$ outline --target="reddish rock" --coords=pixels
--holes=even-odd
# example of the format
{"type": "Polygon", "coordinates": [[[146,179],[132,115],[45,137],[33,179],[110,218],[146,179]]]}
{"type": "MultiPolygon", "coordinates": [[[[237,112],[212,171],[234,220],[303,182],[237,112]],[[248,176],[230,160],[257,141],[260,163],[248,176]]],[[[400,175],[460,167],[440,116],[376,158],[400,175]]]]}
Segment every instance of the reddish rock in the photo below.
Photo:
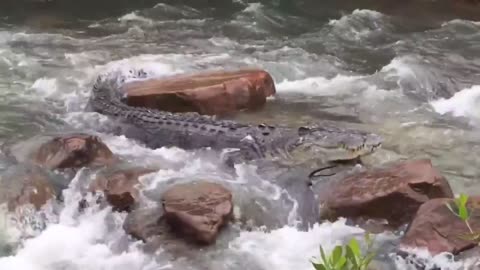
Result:
{"type": "Polygon", "coordinates": [[[109,148],[96,136],[85,134],[69,134],[57,137],[56,137],[45,143],[33,154],[34,162],[50,169],[55,169],[78,168],[90,166],[100,166],[111,165],[115,160],[113,155],[109,148]]]}
{"type": "Polygon", "coordinates": [[[177,236],[172,230],[163,217],[163,211],[162,207],[155,207],[149,208],[136,209],[129,213],[128,214],[123,225],[124,230],[131,236],[144,242],[146,244],[142,246],[142,250],[147,253],[153,254],[159,250],[165,251],[175,257],[191,257],[196,256],[196,252],[200,246],[188,241],[185,241],[177,236]]]}
{"type": "Polygon", "coordinates": [[[178,233],[193,239],[199,243],[206,244],[210,244],[214,242],[219,232],[220,228],[228,222],[232,218],[233,210],[232,196],[231,192],[218,184],[206,182],[197,182],[185,184],[178,184],[167,190],[162,196],[162,201],[165,214],[164,217],[167,223],[178,233]]]}
{"type": "Polygon", "coordinates": [[[25,178],[25,183],[20,193],[14,200],[10,201],[8,206],[9,210],[13,210],[17,207],[27,204],[32,204],[38,211],[45,203],[46,205],[47,201],[56,197],[56,194],[53,188],[48,179],[39,175],[29,175],[27,180],[25,178]]]}
{"type": "MultiPolygon", "coordinates": [[[[410,225],[401,241],[401,248],[404,249],[410,247],[427,248],[433,254],[437,254],[443,252],[449,252],[456,255],[461,252],[472,248],[476,246],[475,242],[466,240],[461,236],[470,233],[465,223],[456,216],[446,207],[445,203],[453,203],[452,199],[441,198],[439,199],[433,199],[423,204],[419,209],[413,221],[410,225]]],[[[472,215],[469,221],[470,226],[474,232],[480,232],[480,197],[471,197],[467,205],[472,215]]]]}
{"type": "Polygon", "coordinates": [[[51,199],[56,198],[56,192],[47,175],[40,170],[36,169],[20,167],[13,167],[0,177],[0,204],[7,202],[8,211],[14,211],[16,208],[24,205],[31,204],[38,210],[51,199]]]}
{"type": "Polygon", "coordinates": [[[124,92],[127,93],[126,103],[132,106],[137,106],[153,108],[174,112],[197,112],[203,114],[217,115],[234,112],[245,109],[255,109],[263,106],[266,102],[266,97],[273,95],[276,93],[274,82],[270,74],[262,70],[241,70],[228,72],[224,71],[182,75],[158,79],[153,79],[128,83],[124,86],[124,92]]]}
{"type": "Polygon", "coordinates": [[[342,180],[334,183],[323,201],[326,211],[326,215],[331,218],[343,217],[355,219],[363,219],[384,220],[388,222],[386,227],[395,228],[410,222],[421,204],[433,198],[453,197],[452,191],[447,181],[432,165],[430,160],[414,160],[394,164],[384,168],[373,169],[349,176],[342,180]]]}
{"type": "Polygon", "coordinates": [[[90,186],[90,191],[99,191],[104,192],[106,199],[112,206],[114,210],[121,211],[129,211],[138,203],[139,193],[137,186],[140,184],[139,177],[146,174],[154,172],[155,170],[139,168],[117,171],[108,175],[102,175],[95,179],[90,186]]]}

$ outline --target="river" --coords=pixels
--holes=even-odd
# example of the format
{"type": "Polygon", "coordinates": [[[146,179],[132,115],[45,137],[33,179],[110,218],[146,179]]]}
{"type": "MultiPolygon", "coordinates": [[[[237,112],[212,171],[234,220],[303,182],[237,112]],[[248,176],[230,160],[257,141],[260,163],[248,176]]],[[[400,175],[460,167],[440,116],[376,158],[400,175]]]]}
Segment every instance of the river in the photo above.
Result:
{"type": "MultiPolygon", "coordinates": [[[[277,93],[262,110],[238,114],[232,118],[239,121],[276,123],[295,125],[327,119],[344,126],[357,127],[379,133],[385,138],[384,146],[369,161],[381,163],[402,158],[429,158],[448,180],[456,193],[480,194],[480,147],[478,143],[480,118],[480,24],[469,9],[458,9],[426,1],[410,1],[394,4],[389,1],[342,1],[259,1],[227,0],[209,4],[204,1],[147,1],[114,7],[87,2],[81,6],[42,9],[37,11],[17,9],[0,13],[0,142],[10,144],[20,143],[36,135],[49,132],[92,131],[109,122],[104,116],[84,111],[93,82],[98,74],[112,69],[127,72],[131,68],[141,68],[157,76],[226,68],[258,67],[267,70],[275,80],[277,93]]],[[[215,246],[195,252],[186,258],[171,259],[162,249],[155,256],[142,252],[139,243],[128,240],[121,227],[124,215],[94,208],[83,216],[73,214],[79,197],[78,182],[89,177],[87,172],[79,172],[64,192],[64,201],[61,206],[48,208],[41,216],[46,224],[37,229],[28,222],[29,239],[22,238],[18,228],[5,227],[0,234],[0,269],[38,270],[225,269],[249,269],[310,270],[310,257],[319,255],[319,245],[330,247],[360,229],[346,225],[344,221],[318,224],[307,232],[288,225],[277,229],[247,231],[232,226],[215,246]]],[[[160,163],[173,165],[159,171],[147,180],[150,188],[176,177],[202,176],[221,179],[210,159],[176,148],[149,149],[122,136],[98,133],[114,153],[135,164],[160,163]]],[[[258,186],[257,195],[272,201],[278,200],[278,187],[258,186]]],[[[0,175],[7,175],[9,162],[0,155],[0,175]]],[[[249,170],[243,168],[243,177],[228,179],[231,183],[245,183],[249,170]]],[[[435,258],[444,269],[457,269],[443,258],[435,258]]],[[[389,264],[394,269],[410,269],[399,260],[389,264]]],[[[381,234],[380,238],[395,239],[395,235],[381,234]]],[[[38,214],[30,213],[34,221],[38,214]]]]}

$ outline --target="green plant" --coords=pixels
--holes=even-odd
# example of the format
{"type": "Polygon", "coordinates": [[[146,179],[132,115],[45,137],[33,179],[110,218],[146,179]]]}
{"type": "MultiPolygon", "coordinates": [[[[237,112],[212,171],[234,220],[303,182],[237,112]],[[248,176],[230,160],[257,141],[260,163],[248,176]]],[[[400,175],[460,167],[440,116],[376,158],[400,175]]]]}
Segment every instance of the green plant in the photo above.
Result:
{"type": "Polygon", "coordinates": [[[370,234],[366,233],[365,236],[365,241],[367,245],[367,250],[366,254],[362,254],[358,241],[354,238],[351,239],[347,245],[337,245],[327,257],[324,250],[321,245],[320,248],[321,262],[312,262],[312,264],[316,270],[365,270],[369,265],[377,253],[371,251],[373,244],[373,239],[371,239],[370,234]]]}
{"type": "Polygon", "coordinates": [[[480,246],[480,232],[474,232],[471,227],[469,220],[471,216],[471,214],[468,209],[467,204],[469,197],[468,195],[462,193],[458,198],[454,199],[454,203],[456,208],[452,207],[452,205],[448,203],[446,203],[447,208],[455,215],[463,221],[466,225],[469,231],[468,233],[460,235],[460,238],[467,240],[477,242],[480,246]]]}
{"type": "Polygon", "coordinates": [[[454,199],[454,202],[456,206],[456,209],[453,208],[451,204],[447,203],[446,204],[446,205],[451,212],[462,220],[466,225],[470,232],[470,233],[474,233],[468,221],[470,217],[470,214],[467,207],[467,204],[469,197],[468,195],[462,193],[458,198],[454,199]]]}

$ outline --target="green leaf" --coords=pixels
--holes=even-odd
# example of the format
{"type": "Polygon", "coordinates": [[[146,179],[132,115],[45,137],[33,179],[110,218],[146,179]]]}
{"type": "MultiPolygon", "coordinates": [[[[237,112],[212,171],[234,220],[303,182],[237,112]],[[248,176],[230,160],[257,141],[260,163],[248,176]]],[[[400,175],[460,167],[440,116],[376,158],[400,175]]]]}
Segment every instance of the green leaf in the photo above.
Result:
{"type": "Polygon", "coordinates": [[[339,260],[341,257],[343,252],[342,248],[343,247],[338,245],[338,246],[335,247],[332,253],[332,264],[336,265],[339,260]]]}
{"type": "Polygon", "coordinates": [[[449,202],[446,202],[445,204],[448,209],[454,214],[457,215],[457,212],[454,210],[449,202]]]}
{"type": "Polygon", "coordinates": [[[365,268],[365,270],[374,258],[376,254],[372,252],[373,253],[368,254],[363,260],[363,264],[365,268]]]}
{"type": "Polygon", "coordinates": [[[458,200],[458,208],[459,213],[458,214],[460,218],[464,221],[468,220],[469,216],[468,210],[466,206],[466,204],[468,200],[468,195],[462,194],[461,194],[458,200]]]}
{"type": "Polygon", "coordinates": [[[352,250],[354,254],[356,257],[360,257],[361,255],[360,247],[357,240],[354,238],[352,238],[349,243],[348,245],[352,250]]]}
{"type": "Polygon", "coordinates": [[[323,264],[319,264],[312,262],[313,265],[316,270],[327,270],[323,264]]]}
{"type": "Polygon", "coordinates": [[[320,250],[321,256],[323,263],[324,264],[328,264],[328,262],[327,258],[323,249],[324,248],[320,246],[320,250]]]}
{"type": "Polygon", "coordinates": [[[340,258],[335,265],[335,269],[339,269],[339,270],[343,269],[343,268],[345,265],[347,261],[347,259],[343,256],[341,257],[340,258]]]}
{"type": "Polygon", "coordinates": [[[358,267],[358,262],[357,258],[352,249],[350,246],[347,246],[346,249],[346,256],[348,261],[352,266],[353,264],[353,269],[357,269],[358,267]]]}
{"type": "Polygon", "coordinates": [[[463,194],[460,194],[460,196],[458,200],[459,200],[460,205],[465,206],[468,200],[469,196],[465,194],[461,193],[463,194]]]}

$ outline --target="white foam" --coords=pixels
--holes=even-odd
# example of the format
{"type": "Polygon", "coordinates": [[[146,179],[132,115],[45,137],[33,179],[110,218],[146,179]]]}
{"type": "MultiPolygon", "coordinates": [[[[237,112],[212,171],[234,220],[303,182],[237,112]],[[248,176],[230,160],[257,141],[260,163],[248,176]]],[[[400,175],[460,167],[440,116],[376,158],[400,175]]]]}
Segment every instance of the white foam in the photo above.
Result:
{"type": "Polygon", "coordinates": [[[335,20],[330,20],[329,25],[333,27],[344,38],[352,40],[359,40],[367,36],[371,33],[380,29],[382,29],[383,25],[379,20],[385,15],[376,11],[364,9],[356,9],[350,14],[343,16],[339,19],[335,20]]]}
{"type": "Polygon", "coordinates": [[[446,22],[442,23],[442,25],[440,26],[445,27],[451,25],[462,25],[478,27],[480,26],[480,21],[474,21],[459,19],[453,19],[453,20],[446,22]]]}
{"type": "Polygon", "coordinates": [[[406,249],[402,249],[409,254],[406,259],[398,256],[395,259],[395,264],[399,270],[415,270],[420,269],[414,263],[420,263],[424,265],[424,269],[456,270],[477,269],[475,268],[469,268],[474,262],[470,260],[462,261],[454,261],[454,256],[450,253],[441,253],[433,256],[424,248],[410,248],[406,249]],[[411,263],[413,260],[414,264],[411,263]]]}
{"type": "Polygon", "coordinates": [[[416,73],[412,70],[411,65],[412,62],[416,62],[414,58],[410,56],[403,56],[401,57],[397,57],[391,60],[391,62],[382,68],[381,71],[387,73],[385,78],[390,78],[394,76],[402,77],[416,77],[416,73]]]}
{"type": "Polygon", "coordinates": [[[137,14],[137,12],[132,12],[127,14],[126,14],[119,18],[118,20],[122,22],[129,22],[133,21],[145,23],[149,25],[153,25],[154,24],[153,20],[147,18],[137,14]]]}
{"type": "Polygon", "coordinates": [[[436,112],[443,114],[450,113],[457,117],[462,116],[474,119],[480,119],[480,85],[475,85],[470,88],[464,89],[456,93],[450,98],[446,99],[444,98],[434,101],[430,103],[436,112]]]}
{"type": "Polygon", "coordinates": [[[363,9],[356,9],[350,14],[348,14],[343,16],[339,19],[333,19],[329,21],[329,25],[335,26],[336,25],[344,25],[349,23],[352,17],[364,17],[368,18],[377,19],[382,18],[383,14],[379,12],[373,10],[363,9]]]}
{"type": "Polygon", "coordinates": [[[286,227],[268,232],[257,231],[247,232],[242,232],[239,237],[230,243],[229,248],[248,258],[252,257],[261,269],[289,270],[293,269],[300,270],[313,270],[310,259],[319,257],[319,246],[321,245],[328,253],[336,245],[342,243],[342,239],[348,240],[353,235],[357,236],[363,233],[362,229],[345,225],[345,220],[342,219],[333,223],[326,222],[320,225],[316,225],[308,231],[300,231],[292,227],[286,227]]]}
{"type": "Polygon", "coordinates": [[[425,94],[430,93],[434,97],[435,84],[438,80],[438,76],[442,76],[438,69],[427,67],[421,58],[415,55],[405,55],[400,57],[396,57],[387,65],[382,68],[380,72],[384,76],[384,80],[391,81],[395,80],[400,89],[405,90],[409,90],[421,89],[425,94]]]}
{"type": "Polygon", "coordinates": [[[243,11],[248,13],[250,12],[254,13],[252,12],[257,12],[263,8],[263,5],[260,3],[249,3],[248,5],[243,11]]]}
{"type": "Polygon", "coordinates": [[[60,214],[58,223],[52,223],[36,237],[26,240],[20,250],[13,256],[0,258],[0,269],[35,270],[66,269],[77,269],[94,270],[98,269],[121,270],[139,269],[146,270],[160,267],[153,260],[139,250],[134,242],[123,247],[120,241],[125,235],[121,226],[124,217],[118,213],[112,214],[110,207],[101,210],[93,206],[89,208],[82,214],[78,212],[79,187],[86,180],[81,177],[82,173],[79,173],[64,193],[65,201],[65,207],[60,214]]]}
{"type": "Polygon", "coordinates": [[[48,97],[52,96],[57,93],[58,89],[57,84],[57,79],[53,78],[47,78],[43,78],[37,79],[33,84],[31,88],[37,91],[41,96],[48,97]]]}
{"type": "Polygon", "coordinates": [[[105,142],[110,149],[116,154],[124,157],[129,156],[133,156],[144,159],[156,159],[160,157],[167,159],[173,162],[181,162],[191,157],[192,153],[186,151],[182,149],[175,147],[165,147],[154,149],[148,148],[141,145],[134,141],[129,139],[124,136],[102,136],[105,142]]]}
{"type": "Polygon", "coordinates": [[[286,80],[278,83],[276,87],[279,93],[284,92],[304,93],[307,94],[321,96],[327,96],[336,95],[341,93],[345,93],[345,91],[350,91],[359,85],[363,87],[367,87],[369,85],[365,82],[358,79],[363,78],[360,76],[350,76],[338,75],[330,79],[323,77],[312,77],[299,80],[290,81],[286,80]]]}

